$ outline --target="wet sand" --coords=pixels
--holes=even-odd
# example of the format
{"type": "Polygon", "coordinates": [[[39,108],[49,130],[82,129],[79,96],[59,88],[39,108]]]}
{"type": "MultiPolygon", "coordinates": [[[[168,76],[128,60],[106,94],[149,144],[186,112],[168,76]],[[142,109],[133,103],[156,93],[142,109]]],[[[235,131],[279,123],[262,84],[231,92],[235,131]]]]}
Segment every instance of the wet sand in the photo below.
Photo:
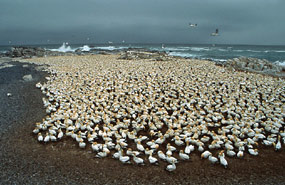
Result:
{"type": "Polygon", "coordinates": [[[259,146],[259,155],[255,157],[247,155],[242,159],[228,158],[229,166],[226,170],[220,165],[211,165],[208,160],[201,160],[198,153],[191,154],[191,160],[177,165],[177,170],[171,173],[164,170],[166,164],[162,163],[157,166],[146,164],[145,166],[125,165],[110,157],[102,159],[95,158],[90,149],[86,150],[80,149],[75,141],[68,139],[64,139],[63,141],[44,145],[37,142],[36,138],[32,131],[34,127],[34,123],[41,120],[46,114],[42,104],[42,92],[34,86],[39,81],[43,82],[47,73],[34,70],[35,66],[30,64],[26,67],[19,63],[13,63],[14,67],[0,69],[0,100],[1,104],[0,109],[0,139],[1,143],[0,148],[0,180],[1,184],[104,184],[285,184],[285,163],[284,146],[280,152],[275,152],[272,147],[268,148],[263,146],[259,146]],[[24,82],[21,76],[32,73],[34,80],[30,82],[24,82]],[[11,97],[5,96],[8,92],[12,93],[11,97]]]}

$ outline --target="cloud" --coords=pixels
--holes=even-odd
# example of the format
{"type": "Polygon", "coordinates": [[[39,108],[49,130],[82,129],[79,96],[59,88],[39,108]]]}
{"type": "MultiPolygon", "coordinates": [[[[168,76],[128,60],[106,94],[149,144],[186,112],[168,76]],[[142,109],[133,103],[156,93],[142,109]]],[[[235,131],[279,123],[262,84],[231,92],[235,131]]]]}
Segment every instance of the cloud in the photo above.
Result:
{"type": "Polygon", "coordinates": [[[47,1],[29,0],[1,0],[0,5],[0,20],[1,24],[0,33],[0,44],[4,44],[11,40],[19,42],[43,43],[48,39],[57,42],[62,42],[62,40],[68,40],[71,42],[84,42],[88,36],[95,42],[105,42],[109,40],[118,41],[125,40],[129,42],[152,43],[150,42],[179,43],[207,43],[244,44],[284,44],[285,40],[283,30],[285,30],[285,24],[282,20],[285,15],[283,8],[285,5],[285,1],[281,0],[211,0],[180,0],[176,1],[170,0],[85,0],[81,1],[75,0],[51,0],[47,1]],[[220,28],[221,36],[217,38],[212,38],[209,34],[217,28],[220,28]],[[193,29],[188,28],[188,22],[193,22],[198,23],[198,27],[193,29]]]}

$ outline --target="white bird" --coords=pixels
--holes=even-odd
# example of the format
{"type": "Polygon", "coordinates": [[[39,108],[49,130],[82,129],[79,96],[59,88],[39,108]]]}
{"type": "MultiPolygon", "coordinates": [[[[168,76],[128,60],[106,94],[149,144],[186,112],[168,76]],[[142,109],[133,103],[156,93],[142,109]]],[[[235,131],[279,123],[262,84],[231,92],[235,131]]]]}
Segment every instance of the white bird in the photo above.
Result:
{"type": "Polygon", "coordinates": [[[203,146],[200,144],[198,148],[199,153],[200,152],[203,152],[204,150],[203,146]]]}
{"type": "Polygon", "coordinates": [[[285,137],[285,133],[282,129],[279,134],[283,137],[285,137]]]}
{"type": "Polygon", "coordinates": [[[198,25],[197,24],[189,23],[189,26],[192,27],[197,27],[198,25]]]}
{"type": "Polygon", "coordinates": [[[46,135],[44,139],[45,144],[46,143],[50,141],[50,137],[47,132],[46,135]]]}
{"type": "Polygon", "coordinates": [[[60,128],[58,135],[57,136],[58,139],[61,139],[63,137],[63,133],[60,128]]]}
{"type": "Polygon", "coordinates": [[[211,152],[207,151],[206,151],[201,154],[201,158],[208,158],[211,154],[211,152]]]}
{"type": "Polygon", "coordinates": [[[277,144],[274,143],[275,149],[277,151],[281,149],[281,140],[280,142],[281,137],[279,134],[277,144]]]}
{"type": "Polygon", "coordinates": [[[40,130],[39,129],[37,126],[33,131],[34,134],[38,134],[40,130]]]}
{"type": "Polygon", "coordinates": [[[55,130],[51,129],[51,128],[50,126],[49,132],[50,134],[55,135],[57,134],[55,130]]]}
{"type": "Polygon", "coordinates": [[[188,154],[190,154],[193,150],[194,152],[194,146],[192,145],[187,145],[185,148],[185,153],[188,154]]]}
{"type": "Polygon", "coordinates": [[[93,142],[93,144],[91,146],[93,151],[97,152],[101,149],[100,144],[97,144],[97,142],[93,142]]]}
{"type": "Polygon", "coordinates": [[[228,150],[233,150],[234,148],[231,144],[227,142],[225,145],[225,148],[228,150]]]}
{"type": "Polygon", "coordinates": [[[127,156],[120,155],[119,160],[123,163],[131,163],[129,162],[130,158],[131,157],[127,156]]]}
{"type": "Polygon", "coordinates": [[[158,151],[158,157],[163,160],[166,160],[166,156],[162,151],[158,151]]]}
{"type": "Polygon", "coordinates": [[[183,150],[180,150],[179,155],[179,157],[183,160],[189,160],[190,157],[188,155],[183,152],[183,150]]]}
{"type": "Polygon", "coordinates": [[[153,164],[157,164],[158,162],[158,160],[154,157],[151,155],[153,154],[149,155],[149,159],[148,157],[150,163],[153,164]]]}
{"type": "Polygon", "coordinates": [[[127,143],[122,141],[121,143],[120,141],[120,144],[122,148],[125,148],[129,145],[127,143]]]}
{"type": "Polygon", "coordinates": [[[165,140],[166,139],[162,136],[160,137],[154,141],[156,142],[154,143],[161,144],[165,141],[165,140]]]}
{"type": "Polygon", "coordinates": [[[144,160],[141,158],[134,155],[133,158],[133,159],[136,164],[140,164],[143,165],[144,164],[144,160]]]}
{"type": "Polygon", "coordinates": [[[101,158],[105,157],[109,154],[106,152],[100,152],[98,153],[97,153],[96,157],[101,158]]]}
{"type": "Polygon", "coordinates": [[[212,164],[213,162],[213,164],[218,162],[218,159],[215,157],[211,155],[213,154],[210,154],[208,158],[208,159],[212,164]]]}
{"type": "Polygon", "coordinates": [[[166,155],[172,155],[172,151],[171,150],[167,150],[166,153],[166,155]]]}
{"type": "Polygon", "coordinates": [[[83,142],[83,139],[81,139],[81,141],[79,143],[79,147],[81,148],[85,148],[86,147],[86,143],[83,142]]]}
{"type": "Polygon", "coordinates": [[[170,145],[170,143],[167,144],[167,149],[173,152],[174,151],[176,151],[176,148],[175,147],[170,145]]]}
{"type": "Polygon", "coordinates": [[[140,142],[139,140],[137,144],[137,149],[140,151],[144,151],[145,150],[143,146],[140,142]]]}
{"type": "Polygon", "coordinates": [[[118,159],[119,159],[119,158],[121,155],[121,150],[119,150],[119,151],[114,153],[113,156],[113,158],[118,159]]]}
{"type": "Polygon", "coordinates": [[[264,145],[269,146],[270,146],[274,143],[271,141],[269,141],[264,139],[263,141],[262,141],[264,145]]]}
{"type": "Polygon", "coordinates": [[[256,149],[248,149],[248,152],[252,155],[257,156],[258,154],[258,150],[256,149]]]}
{"type": "Polygon", "coordinates": [[[174,161],[176,163],[178,163],[178,161],[175,157],[168,155],[167,154],[166,160],[168,163],[172,163],[174,161]]]}
{"type": "Polygon", "coordinates": [[[43,137],[41,133],[38,133],[38,141],[41,142],[43,141],[43,137]]]}
{"type": "Polygon", "coordinates": [[[126,152],[127,155],[133,155],[132,149],[130,148],[128,148],[128,150],[126,152]]]}
{"type": "Polygon", "coordinates": [[[239,158],[242,158],[244,154],[243,151],[240,150],[237,154],[238,159],[239,158]]]}
{"type": "Polygon", "coordinates": [[[218,33],[219,31],[217,28],[216,31],[212,33],[211,32],[211,36],[218,36],[220,34],[218,33]]]}
{"type": "Polygon", "coordinates": [[[50,140],[54,142],[55,141],[57,140],[56,135],[55,137],[52,133],[50,136],[50,140]]]}
{"type": "Polygon", "coordinates": [[[222,165],[226,168],[227,168],[228,164],[226,160],[224,155],[224,151],[222,151],[219,153],[219,157],[218,155],[221,165],[222,165]]]}
{"type": "Polygon", "coordinates": [[[227,155],[231,157],[235,156],[237,154],[232,150],[227,150],[227,155]]]}
{"type": "Polygon", "coordinates": [[[172,162],[171,160],[171,164],[167,165],[166,170],[170,172],[174,171],[175,169],[176,171],[176,167],[174,159],[172,162]]]}
{"type": "Polygon", "coordinates": [[[179,139],[175,139],[175,143],[177,146],[181,146],[185,144],[184,143],[181,139],[177,138],[179,139]]]}

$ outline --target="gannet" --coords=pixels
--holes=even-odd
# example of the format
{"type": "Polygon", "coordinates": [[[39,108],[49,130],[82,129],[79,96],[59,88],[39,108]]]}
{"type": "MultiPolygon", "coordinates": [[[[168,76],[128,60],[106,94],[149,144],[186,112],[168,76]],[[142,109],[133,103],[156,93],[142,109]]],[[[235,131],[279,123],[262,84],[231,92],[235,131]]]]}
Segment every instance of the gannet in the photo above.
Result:
{"type": "Polygon", "coordinates": [[[106,152],[100,152],[98,153],[97,153],[96,157],[101,158],[105,157],[109,154],[106,152]]]}
{"type": "Polygon", "coordinates": [[[176,163],[178,163],[178,161],[175,157],[168,155],[167,154],[166,160],[168,163],[172,163],[174,161],[176,163]]]}
{"type": "Polygon", "coordinates": [[[192,27],[197,27],[198,26],[196,22],[196,24],[190,23],[189,22],[189,26],[192,27]]]}
{"type": "Polygon", "coordinates": [[[219,30],[217,28],[216,31],[212,33],[211,32],[211,36],[218,36],[219,34],[219,30]]]}
{"type": "Polygon", "coordinates": [[[136,164],[140,164],[143,165],[144,164],[144,160],[141,158],[134,155],[133,156],[133,160],[134,160],[136,164]]]}
{"type": "Polygon", "coordinates": [[[138,141],[137,146],[137,148],[138,150],[143,152],[145,150],[143,146],[144,145],[141,145],[140,141],[138,141]]]}
{"type": "Polygon", "coordinates": [[[163,160],[166,160],[166,156],[162,151],[158,151],[158,157],[163,160]]]}
{"type": "Polygon", "coordinates": [[[204,151],[201,155],[201,158],[205,158],[205,159],[209,157],[211,154],[212,153],[208,151],[204,151]]]}
{"type": "Polygon", "coordinates": [[[281,148],[281,143],[280,139],[281,141],[281,137],[279,134],[277,144],[273,143],[276,151],[280,150],[281,148]]]}
{"type": "Polygon", "coordinates": [[[226,169],[228,164],[227,162],[224,155],[224,151],[222,151],[218,154],[220,155],[218,156],[220,160],[221,165],[223,165],[226,169]]]}
{"type": "Polygon", "coordinates": [[[129,156],[125,156],[121,155],[120,154],[119,159],[122,163],[131,163],[129,162],[130,158],[129,156]]]}
{"type": "Polygon", "coordinates": [[[45,144],[46,143],[49,142],[50,138],[50,137],[47,132],[46,135],[44,139],[45,144]]]}
{"type": "Polygon", "coordinates": [[[154,157],[152,156],[152,152],[151,152],[148,159],[150,160],[148,161],[152,164],[157,164],[158,162],[158,160],[154,157]]]}
{"type": "Polygon", "coordinates": [[[211,155],[213,154],[210,154],[208,158],[209,161],[214,164],[214,163],[218,162],[218,159],[215,157],[211,155]]]}
{"type": "Polygon", "coordinates": [[[41,142],[43,141],[43,137],[41,133],[38,133],[38,141],[41,142]]]}
{"type": "Polygon", "coordinates": [[[258,150],[256,149],[248,149],[248,151],[250,154],[255,156],[258,155],[258,150]]]}
{"type": "Polygon", "coordinates": [[[167,165],[166,170],[171,172],[177,169],[176,168],[176,167],[174,159],[172,162],[171,160],[171,164],[167,165]]]}
{"type": "Polygon", "coordinates": [[[85,148],[86,145],[87,144],[83,142],[83,139],[81,139],[79,143],[79,147],[81,148],[85,148]]]}
{"type": "Polygon", "coordinates": [[[180,150],[179,155],[179,157],[183,160],[189,160],[190,157],[188,155],[183,152],[183,150],[180,150]]]}

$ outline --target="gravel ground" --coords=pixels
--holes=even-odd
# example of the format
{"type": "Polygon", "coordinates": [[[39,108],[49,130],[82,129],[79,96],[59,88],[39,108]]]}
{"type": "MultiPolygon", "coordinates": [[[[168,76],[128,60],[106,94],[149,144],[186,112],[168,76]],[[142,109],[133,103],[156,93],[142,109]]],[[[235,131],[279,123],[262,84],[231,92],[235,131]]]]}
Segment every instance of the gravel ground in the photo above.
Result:
{"type": "MultiPolygon", "coordinates": [[[[220,165],[211,165],[208,160],[201,160],[198,153],[191,154],[191,160],[182,164],[177,165],[177,170],[172,173],[167,172],[160,166],[147,165],[143,166],[127,165],[122,164],[118,161],[110,158],[100,159],[95,158],[91,150],[81,150],[75,141],[67,139],[60,142],[44,145],[37,142],[36,137],[31,133],[34,127],[34,123],[41,120],[46,114],[42,104],[42,94],[40,90],[36,89],[35,84],[40,81],[43,82],[47,73],[36,71],[33,65],[27,65],[13,62],[13,67],[4,68],[0,69],[0,143],[0,184],[107,184],[285,184],[285,161],[284,148],[279,152],[273,151],[272,147],[268,148],[260,145],[259,151],[260,155],[256,157],[246,155],[244,159],[228,159],[229,166],[226,170],[220,165]],[[34,81],[27,82],[23,81],[21,77],[27,74],[32,74],[34,81]],[[12,93],[12,97],[7,97],[7,93],[12,93]]],[[[0,61],[0,67],[4,64],[0,61]]]]}

